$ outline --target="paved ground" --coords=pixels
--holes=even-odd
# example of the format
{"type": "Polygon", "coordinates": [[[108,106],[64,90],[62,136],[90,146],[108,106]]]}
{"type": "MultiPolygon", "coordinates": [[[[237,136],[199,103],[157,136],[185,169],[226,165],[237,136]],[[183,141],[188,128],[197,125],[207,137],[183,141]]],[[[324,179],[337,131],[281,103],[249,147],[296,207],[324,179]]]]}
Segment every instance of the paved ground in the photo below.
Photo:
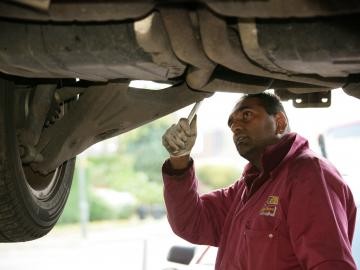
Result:
{"type": "MultiPolygon", "coordinates": [[[[79,225],[62,227],[57,227],[48,235],[40,239],[31,242],[10,244],[0,243],[0,270],[22,270],[26,269],[47,270],[140,270],[160,270],[165,268],[167,253],[172,244],[189,244],[174,235],[171,231],[166,220],[148,220],[143,223],[137,221],[133,221],[127,224],[118,222],[89,224],[87,237],[83,238],[79,225]]],[[[353,254],[359,266],[360,264],[360,214],[359,212],[357,223],[357,232],[353,244],[353,254]]]]}
{"type": "Polygon", "coordinates": [[[92,224],[88,227],[86,239],[82,237],[81,230],[79,226],[56,227],[50,234],[38,240],[24,243],[6,244],[0,244],[0,270],[21,270],[26,269],[49,270],[72,270],[76,269],[87,270],[154,270],[161,269],[165,266],[167,252],[171,245],[175,243],[185,243],[173,235],[168,225],[166,220],[156,221],[148,221],[141,224],[138,222],[131,222],[126,225],[122,223],[108,223],[92,224]]]}

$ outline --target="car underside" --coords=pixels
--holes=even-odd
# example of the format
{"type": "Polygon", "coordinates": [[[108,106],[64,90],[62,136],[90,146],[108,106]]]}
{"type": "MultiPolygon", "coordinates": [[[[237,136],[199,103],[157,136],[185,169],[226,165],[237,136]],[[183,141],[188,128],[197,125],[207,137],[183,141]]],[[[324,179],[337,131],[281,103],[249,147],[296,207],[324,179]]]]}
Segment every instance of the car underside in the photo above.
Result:
{"type": "Polygon", "coordinates": [[[309,0],[207,1],[84,1],[16,0],[0,2],[0,201],[0,241],[7,242],[32,240],[45,235],[55,224],[61,213],[70,189],[76,155],[98,142],[123,133],[210,96],[215,92],[258,93],[272,88],[284,100],[292,100],[296,107],[326,107],[331,105],[331,89],[341,88],[349,95],[360,98],[360,32],[360,5],[358,1],[309,0]],[[170,87],[155,91],[128,86],[132,80],[143,80],[167,83],[170,87]]]}

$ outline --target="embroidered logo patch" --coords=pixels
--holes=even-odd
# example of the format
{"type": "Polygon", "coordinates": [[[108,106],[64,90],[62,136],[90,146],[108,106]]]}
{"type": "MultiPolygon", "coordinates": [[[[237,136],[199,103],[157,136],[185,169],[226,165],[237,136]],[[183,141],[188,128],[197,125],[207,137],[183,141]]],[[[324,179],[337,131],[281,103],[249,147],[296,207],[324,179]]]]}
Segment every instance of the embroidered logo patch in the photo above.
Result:
{"type": "Polygon", "coordinates": [[[279,196],[276,196],[272,195],[268,197],[265,204],[264,205],[261,209],[259,213],[259,215],[270,216],[274,217],[276,213],[277,207],[277,206],[279,203],[279,196]]]}
{"type": "Polygon", "coordinates": [[[263,207],[260,211],[260,215],[269,216],[270,216],[274,217],[276,213],[276,208],[277,210],[276,206],[272,205],[270,205],[263,207]]]}
{"type": "Polygon", "coordinates": [[[269,196],[266,202],[266,204],[271,205],[278,205],[279,201],[279,196],[277,196],[271,195],[273,196],[269,196]]]}

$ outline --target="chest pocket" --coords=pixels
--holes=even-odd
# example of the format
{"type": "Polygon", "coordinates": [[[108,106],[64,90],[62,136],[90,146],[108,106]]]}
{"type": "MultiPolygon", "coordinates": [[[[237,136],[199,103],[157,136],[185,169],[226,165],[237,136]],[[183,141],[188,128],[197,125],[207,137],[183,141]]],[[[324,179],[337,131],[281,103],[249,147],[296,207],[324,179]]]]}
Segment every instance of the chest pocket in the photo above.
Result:
{"type": "Polygon", "coordinates": [[[270,270],[276,270],[277,268],[278,249],[279,239],[279,228],[281,221],[278,217],[264,216],[259,215],[254,219],[246,223],[244,234],[245,241],[244,241],[247,258],[247,269],[252,270],[261,270],[265,269],[270,270]]]}

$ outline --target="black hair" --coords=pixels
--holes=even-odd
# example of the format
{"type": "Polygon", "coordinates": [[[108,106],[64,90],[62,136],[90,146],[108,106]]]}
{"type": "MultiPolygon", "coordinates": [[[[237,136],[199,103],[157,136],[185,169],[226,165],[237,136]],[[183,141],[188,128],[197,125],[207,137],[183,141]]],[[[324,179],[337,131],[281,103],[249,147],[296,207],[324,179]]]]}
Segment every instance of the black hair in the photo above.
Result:
{"type": "Polygon", "coordinates": [[[246,94],[239,99],[238,104],[246,99],[252,98],[256,98],[259,102],[260,104],[265,110],[268,114],[273,116],[280,112],[282,112],[285,116],[287,122],[286,131],[290,131],[289,121],[287,115],[279,97],[275,94],[268,92],[260,92],[262,93],[250,94],[246,94]]]}
{"type": "Polygon", "coordinates": [[[279,112],[283,112],[287,119],[287,116],[283,106],[279,97],[276,95],[272,93],[266,92],[261,92],[263,93],[250,94],[246,94],[239,100],[241,101],[250,98],[255,98],[259,100],[261,105],[269,115],[274,115],[279,112]]]}

